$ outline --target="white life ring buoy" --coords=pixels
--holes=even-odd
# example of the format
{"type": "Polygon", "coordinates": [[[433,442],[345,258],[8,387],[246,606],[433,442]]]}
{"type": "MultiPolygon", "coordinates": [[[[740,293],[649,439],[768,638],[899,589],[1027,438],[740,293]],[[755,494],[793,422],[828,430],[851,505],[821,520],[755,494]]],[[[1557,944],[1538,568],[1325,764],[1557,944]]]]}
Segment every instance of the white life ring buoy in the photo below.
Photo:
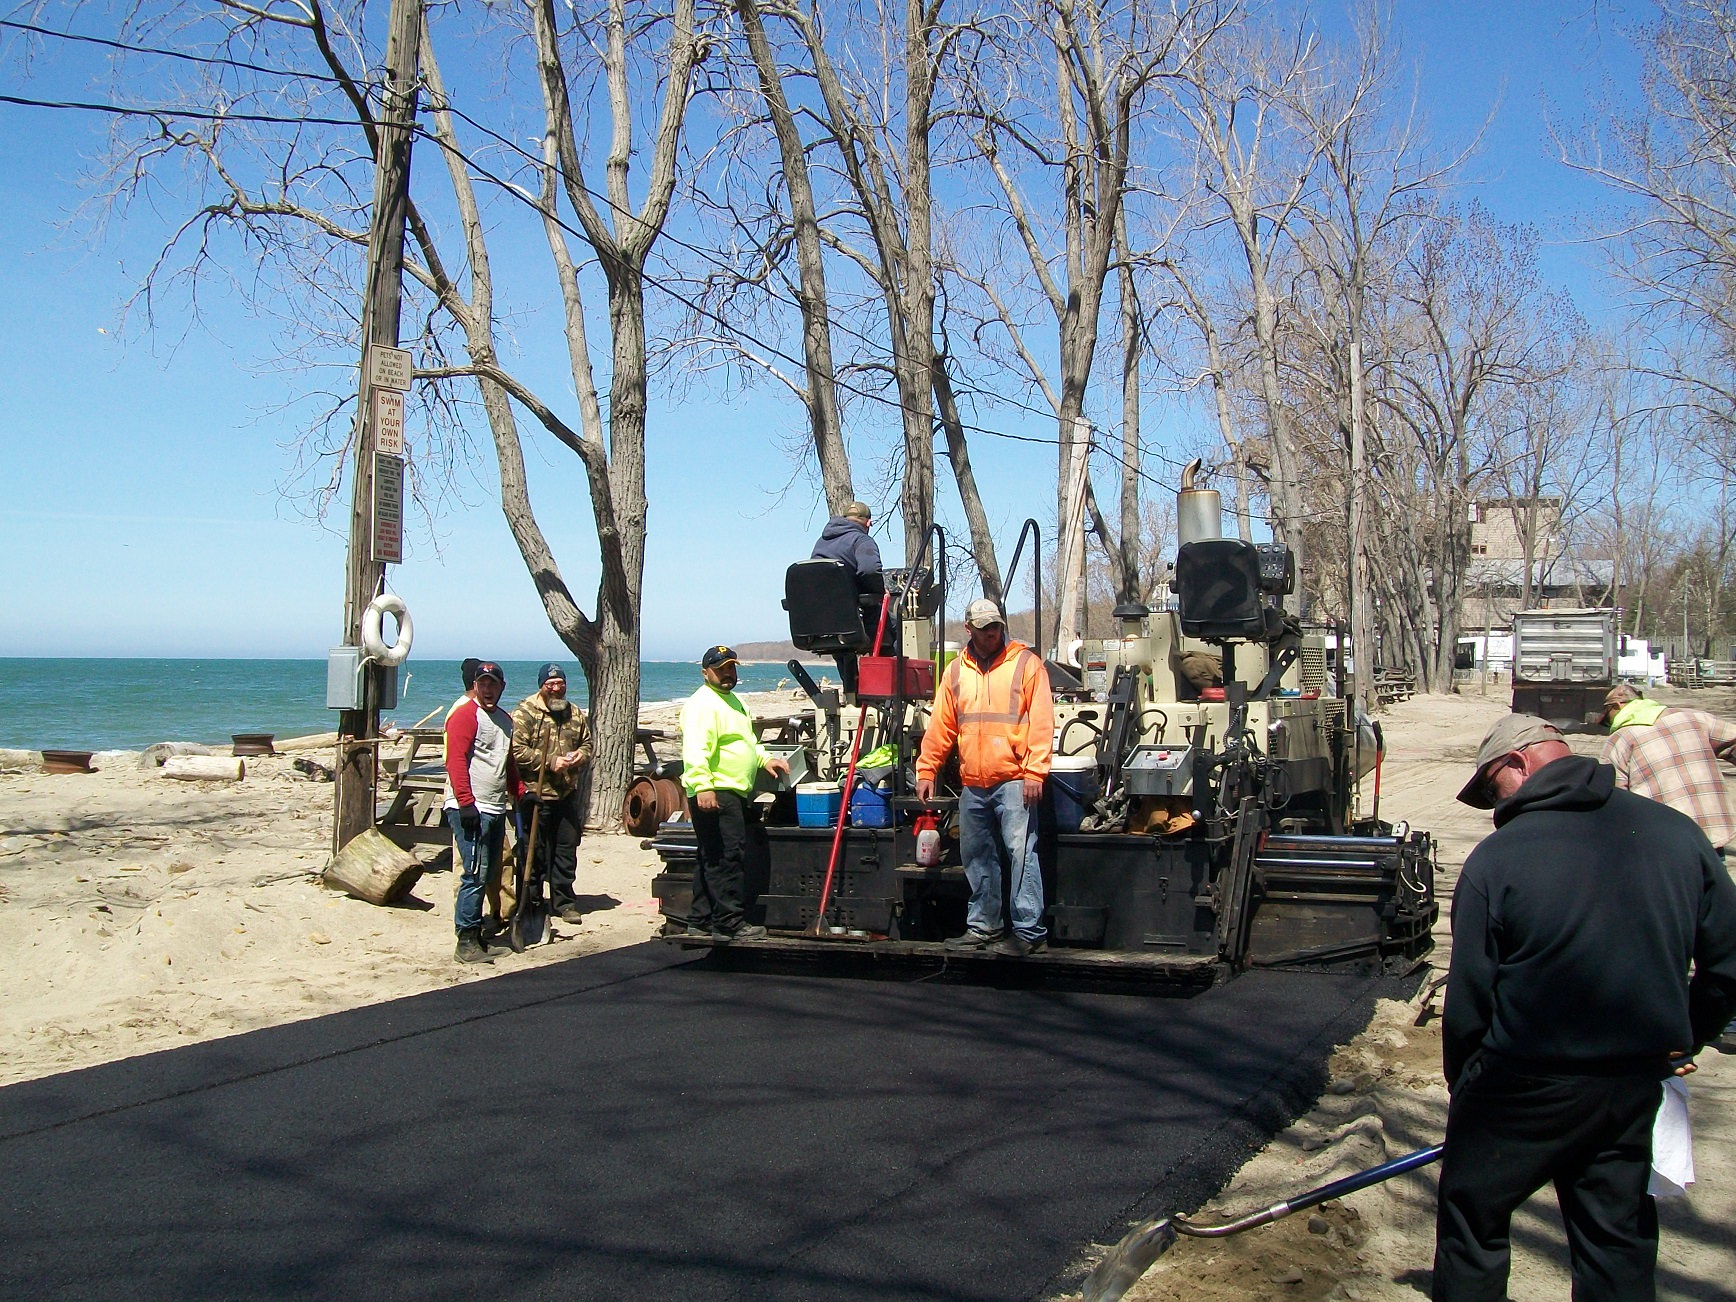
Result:
{"type": "Polygon", "coordinates": [[[385,667],[396,667],[408,659],[413,639],[413,624],[403,600],[394,594],[382,593],[371,601],[365,611],[362,623],[361,638],[363,650],[371,660],[385,667]],[[397,623],[396,642],[389,647],[384,643],[382,633],[383,617],[386,613],[393,615],[397,623]]]}

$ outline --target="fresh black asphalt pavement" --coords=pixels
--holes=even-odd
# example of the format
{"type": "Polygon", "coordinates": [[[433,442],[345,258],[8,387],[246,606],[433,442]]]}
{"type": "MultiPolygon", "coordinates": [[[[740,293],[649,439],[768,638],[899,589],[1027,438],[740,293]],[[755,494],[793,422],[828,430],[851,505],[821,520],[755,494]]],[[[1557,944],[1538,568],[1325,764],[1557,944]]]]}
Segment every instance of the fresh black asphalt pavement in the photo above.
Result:
{"type": "Polygon", "coordinates": [[[1270,1133],[1317,1094],[1331,1047],[1359,1031],[1385,986],[1351,976],[1256,971],[1187,999],[730,972],[655,942],[311,1020],[0,1089],[0,1295],[9,1298],[334,1298],[1003,1299],[1045,1297],[1077,1284],[1081,1251],[1119,1236],[1130,1218],[1196,1206],[1270,1133]]]}

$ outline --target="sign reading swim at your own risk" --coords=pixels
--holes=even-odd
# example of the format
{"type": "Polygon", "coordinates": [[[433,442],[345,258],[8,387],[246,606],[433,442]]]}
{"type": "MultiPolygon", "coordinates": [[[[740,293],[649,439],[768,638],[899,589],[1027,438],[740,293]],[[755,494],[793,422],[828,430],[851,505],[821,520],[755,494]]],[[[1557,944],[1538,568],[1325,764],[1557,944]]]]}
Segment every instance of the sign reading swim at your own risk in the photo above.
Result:
{"type": "Polygon", "coordinates": [[[402,527],[405,395],[411,386],[413,367],[410,351],[375,343],[367,351],[370,418],[374,440],[373,560],[379,563],[401,563],[402,527]]]}
{"type": "Polygon", "coordinates": [[[374,459],[373,559],[379,563],[402,563],[402,520],[404,459],[379,450],[374,459]]]}
{"type": "Polygon", "coordinates": [[[376,451],[401,458],[404,454],[405,393],[386,388],[376,387],[371,390],[371,402],[376,451]]]}

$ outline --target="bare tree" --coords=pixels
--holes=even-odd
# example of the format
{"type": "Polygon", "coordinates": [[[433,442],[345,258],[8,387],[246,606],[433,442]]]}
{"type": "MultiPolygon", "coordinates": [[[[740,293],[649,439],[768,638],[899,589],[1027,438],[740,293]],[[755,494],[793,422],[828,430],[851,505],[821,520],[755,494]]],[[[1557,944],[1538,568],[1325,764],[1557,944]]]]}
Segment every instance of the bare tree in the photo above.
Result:
{"type": "Polygon", "coordinates": [[[735,0],[735,9],[750,52],[762,99],[776,135],[783,186],[787,195],[797,272],[792,288],[800,309],[806,377],[803,396],[808,410],[811,435],[829,508],[836,516],[855,495],[842,428],[833,355],[830,307],[821,232],[805,142],[787,96],[758,0],[735,0]]]}
{"type": "MultiPolygon", "coordinates": [[[[1296,241],[1304,277],[1314,281],[1320,312],[1312,321],[1327,362],[1318,377],[1334,381],[1328,400],[1346,455],[1347,586],[1352,647],[1373,649],[1373,620],[1368,577],[1369,430],[1368,317],[1371,281],[1385,273],[1426,218],[1427,199],[1440,191],[1453,163],[1439,164],[1428,158],[1413,105],[1394,105],[1398,65],[1388,13],[1383,6],[1360,9],[1350,48],[1324,51],[1318,76],[1294,79],[1287,87],[1290,107],[1322,166],[1320,180],[1304,210],[1306,236],[1296,241]]],[[[1374,706],[1370,655],[1357,656],[1354,692],[1368,707],[1374,706]]]]}
{"type": "Polygon", "coordinates": [[[1263,405],[1270,464],[1268,491],[1274,535],[1294,549],[1299,570],[1306,561],[1301,530],[1307,513],[1302,491],[1302,455],[1285,399],[1281,365],[1279,261],[1287,255],[1293,223],[1317,180],[1317,168],[1325,142],[1318,136],[1311,140],[1292,130],[1287,105],[1297,87],[1315,75],[1319,38],[1308,28],[1286,31],[1263,20],[1245,19],[1202,46],[1195,57],[1178,63],[1177,75],[1163,82],[1193,149],[1197,178],[1194,189],[1207,196],[1224,220],[1243,271],[1256,349],[1258,392],[1263,405]]]}
{"type": "Polygon", "coordinates": [[[1500,225],[1476,205],[1466,211],[1441,210],[1405,259],[1396,294],[1405,310],[1405,342],[1389,344],[1391,387],[1383,398],[1392,421],[1414,441],[1429,500],[1428,513],[1407,523],[1426,540],[1422,561],[1408,581],[1428,585],[1420,605],[1428,620],[1413,631],[1425,683],[1430,690],[1449,691],[1470,556],[1471,508],[1497,454],[1484,416],[1493,387],[1531,380],[1557,324],[1535,266],[1536,233],[1528,228],[1500,225]]]}
{"type": "MultiPolygon", "coordinates": [[[[646,260],[667,219],[692,75],[706,48],[691,0],[660,10],[609,0],[602,12],[561,30],[551,0],[529,0],[519,15],[527,21],[470,33],[454,28],[454,42],[496,41],[496,54],[528,38],[536,63],[546,139],[542,158],[510,147],[504,176],[467,152],[459,133],[467,128],[497,144],[509,140],[466,113],[448,95],[431,31],[424,25],[421,57],[432,112],[426,138],[443,160],[456,238],[449,246],[424,212],[431,167],[419,170],[421,194],[412,195],[405,269],[422,295],[407,315],[419,321],[417,380],[432,418],[424,454],[434,466],[464,459],[438,450],[439,438],[465,439],[469,414],[462,389],[473,383],[492,435],[504,515],[555,631],[578,658],[587,678],[597,739],[593,808],[604,822],[616,820],[631,769],[639,683],[639,618],[645,542],[646,260]],[[572,421],[510,369],[501,344],[487,200],[511,215],[531,216],[544,230],[562,306],[578,412],[572,421]],[[530,501],[519,411],[578,457],[587,481],[602,570],[593,614],[585,613],[562,576],[530,501]],[[569,49],[600,82],[610,124],[602,193],[587,186],[571,105],[569,49]],[[608,295],[610,390],[606,417],[597,393],[579,269],[567,242],[575,233],[597,258],[608,295]],[[658,102],[654,130],[642,141],[634,131],[633,106],[639,94],[658,102]],[[627,176],[636,149],[649,163],[643,201],[632,205],[627,176]]],[[[164,119],[155,131],[123,141],[112,165],[134,182],[121,198],[139,195],[160,169],[184,164],[193,172],[196,209],[146,276],[140,293],[147,309],[170,279],[242,270],[217,264],[226,234],[266,272],[254,284],[267,301],[283,288],[328,307],[352,296],[366,234],[353,173],[369,162],[378,135],[369,98],[364,3],[335,7],[323,0],[256,4],[216,0],[207,5],[134,10],[134,31],[175,31],[186,43],[215,30],[218,54],[254,56],[212,64],[199,104],[217,110],[208,130],[181,130],[164,119]],[[257,69],[296,56],[322,70],[314,86],[261,83],[257,69]],[[223,117],[235,103],[273,103],[281,113],[244,135],[223,117]],[[355,127],[334,127],[340,108],[355,127]]],[[[340,319],[334,334],[353,336],[340,319]]]]}
{"type": "MultiPolygon", "coordinates": [[[[994,283],[998,269],[985,268],[978,282],[1033,386],[1042,392],[1057,417],[1058,469],[1057,520],[1067,519],[1070,469],[1091,437],[1085,409],[1101,332],[1109,277],[1125,235],[1123,209],[1134,159],[1132,127],[1148,91],[1169,66],[1213,35],[1188,4],[1162,11],[1139,3],[1111,5],[1095,0],[1041,0],[1014,22],[993,63],[973,66],[974,141],[1003,199],[1001,211],[1027,258],[1030,278],[1056,325],[1058,366],[1051,380],[1004,289],[994,283]],[[1053,67],[1048,104],[1029,104],[1035,67],[1053,67]],[[984,83],[988,68],[997,73],[993,88],[984,83]]],[[[1137,351],[1131,391],[1127,383],[1128,348],[1138,346],[1136,295],[1130,267],[1122,278],[1124,440],[1129,397],[1134,400],[1132,457],[1123,450],[1121,528],[1112,531],[1100,510],[1092,511],[1100,537],[1117,558],[1137,544],[1113,541],[1117,532],[1137,534],[1137,351]]],[[[1072,558],[1057,611],[1058,646],[1075,636],[1084,559],[1083,537],[1061,539],[1060,555],[1072,558]]]]}

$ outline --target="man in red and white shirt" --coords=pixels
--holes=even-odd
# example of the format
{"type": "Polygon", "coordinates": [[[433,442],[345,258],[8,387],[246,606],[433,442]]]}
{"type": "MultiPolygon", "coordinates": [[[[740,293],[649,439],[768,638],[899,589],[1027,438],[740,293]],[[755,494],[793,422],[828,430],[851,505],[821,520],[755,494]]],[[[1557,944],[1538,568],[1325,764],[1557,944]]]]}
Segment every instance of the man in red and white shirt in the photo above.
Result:
{"type": "Polygon", "coordinates": [[[500,866],[506,818],[525,792],[511,753],[512,719],[498,703],[506,681],[498,663],[483,660],[477,667],[472,699],[458,703],[445,722],[447,781],[443,806],[462,865],[455,912],[458,962],[470,963],[491,961],[481,939],[482,902],[486,884],[500,866]]]}

